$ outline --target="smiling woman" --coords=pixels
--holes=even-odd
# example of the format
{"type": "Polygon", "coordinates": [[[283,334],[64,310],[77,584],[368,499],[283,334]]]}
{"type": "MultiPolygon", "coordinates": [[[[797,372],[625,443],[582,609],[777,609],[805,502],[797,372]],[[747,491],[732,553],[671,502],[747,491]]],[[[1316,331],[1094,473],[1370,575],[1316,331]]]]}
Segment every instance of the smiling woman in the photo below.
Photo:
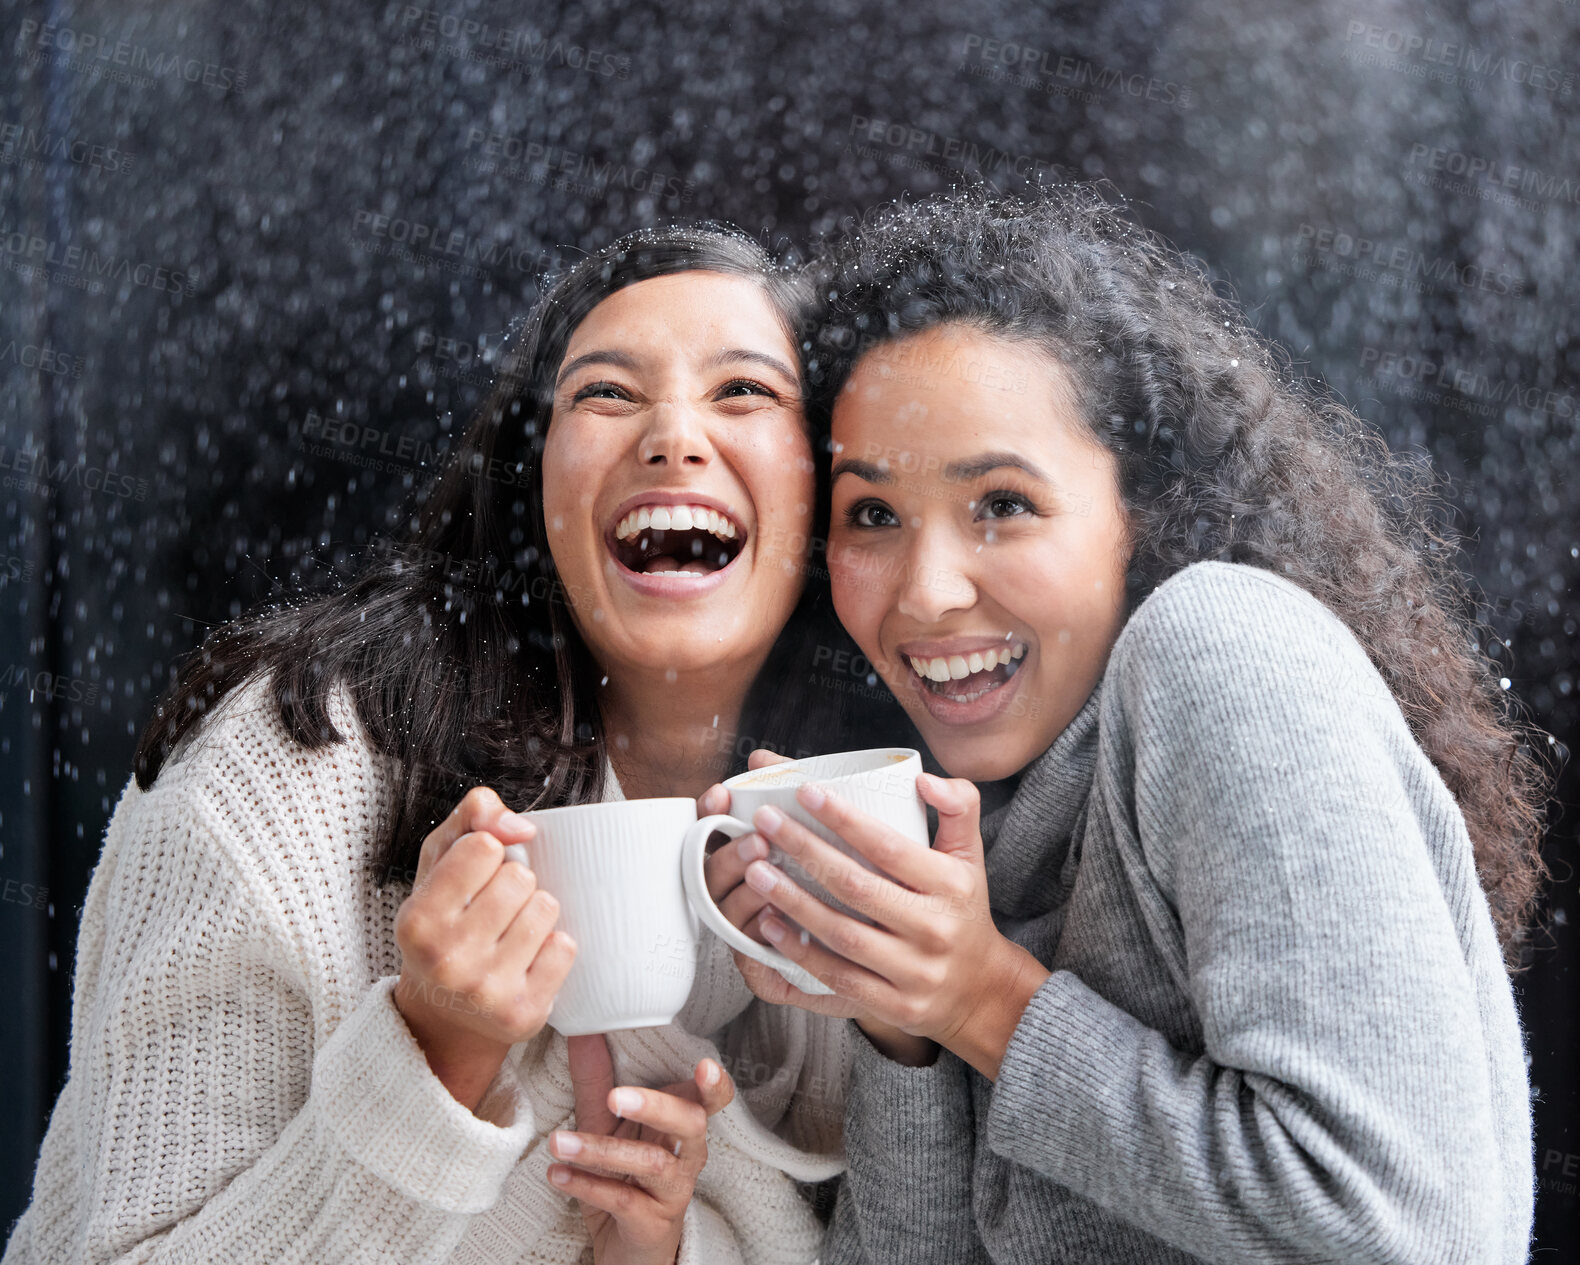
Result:
{"type": "Polygon", "coordinates": [[[816,492],[796,351],[783,317],[763,299],[761,281],[737,275],[694,271],[642,280],[609,296],[582,321],[570,339],[553,387],[552,421],[543,451],[543,510],[549,544],[577,632],[609,680],[599,704],[622,787],[654,795],[669,793],[677,767],[693,771],[705,787],[719,765],[716,724],[733,720],[799,598],[816,492]]]}
{"type": "MultiPolygon", "coordinates": [[[[796,342],[802,291],[748,239],[727,230],[682,228],[637,234],[589,257],[550,288],[523,325],[494,390],[411,520],[411,538],[341,591],[254,614],[215,632],[182,667],[142,740],[87,898],[76,965],[70,1073],[42,1147],[33,1203],[10,1240],[6,1262],[70,1260],[524,1262],[654,1265],[813,1260],[822,1227],[796,1185],[838,1173],[847,1027],[754,1001],[718,941],[695,960],[696,986],[675,1024],[568,1040],[544,1026],[578,947],[555,926],[559,904],[505,848],[534,838],[534,825],[513,811],[642,796],[696,796],[763,744],[800,754],[823,744],[847,745],[834,691],[785,700],[821,651],[846,644],[804,579],[817,504],[796,342]],[[526,583],[494,583],[513,567],[526,583]]],[[[661,944],[634,971],[675,969],[661,944]]]]}

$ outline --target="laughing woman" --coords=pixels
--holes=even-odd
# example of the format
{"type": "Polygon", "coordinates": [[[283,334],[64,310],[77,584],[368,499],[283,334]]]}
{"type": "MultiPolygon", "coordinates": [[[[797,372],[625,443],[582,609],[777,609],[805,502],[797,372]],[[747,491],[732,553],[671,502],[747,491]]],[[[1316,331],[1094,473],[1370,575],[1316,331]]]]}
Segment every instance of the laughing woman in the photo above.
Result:
{"type": "Polygon", "coordinates": [[[695,795],[736,764],[737,734],[770,735],[781,749],[830,740],[837,718],[782,704],[772,686],[829,635],[801,582],[816,498],[796,339],[802,292],[749,240],[721,230],[672,230],[630,238],[587,259],[546,293],[404,547],[340,592],[223,628],[186,664],[139,747],[137,777],[118,804],[86,902],[76,963],[69,1075],[42,1147],[31,1206],[10,1238],[6,1265],[53,1262],[595,1262],[599,1265],[811,1261],[823,1229],[796,1185],[835,1174],[847,1026],[756,1003],[721,949],[706,950],[691,999],[676,1025],[565,1041],[544,1024],[577,947],[555,927],[556,903],[503,848],[531,837],[532,825],[509,811],[632,796],[695,795]]]}
{"type": "Polygon", "coordinates": [[[1530,1097],[1509,975],[1537,888],[1542,775],[1461,615],[1463,590],[1419,493],[1350,413],[1293,383],[1286,366],[1190,265],[1093,198],[1072,194],[1029,205],[965,197],[894,211],[835,253],[826,278],[820,414],[831,419],[834,459],[829,564],[836,610],[953,779],[921,779],[941,821],[933,850],[923,852],[809,787],[802,802],[894,880],[880,882],[784,816],[759,814],[757,827],[876,925],[861,925],[800,893],[751,835],[739,847],[751,861],[729,907],[839,995],[812,999],[742,959],[761,996],[855,1016],[869,1038],[856,1052],[845,1130],[850,1160],[824,1262],[1403,1262],[1513,1265],[1526,1259],[1534,1197],[1530,1097]],[[1002,802],[979,825],[976,782],[1002,802]]]}

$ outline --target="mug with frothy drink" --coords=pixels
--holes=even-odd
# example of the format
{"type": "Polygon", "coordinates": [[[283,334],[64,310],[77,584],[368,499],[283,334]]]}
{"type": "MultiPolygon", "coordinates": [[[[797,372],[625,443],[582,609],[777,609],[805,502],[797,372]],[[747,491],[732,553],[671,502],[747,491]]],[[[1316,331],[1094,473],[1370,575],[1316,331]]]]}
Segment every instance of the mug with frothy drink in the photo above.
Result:
{"type": "MultiPolygon", "coordinates": [[[[733,838],[753,831],[747,820],[724,814],[697,820],[694,800],[656,797],[527,812],[538,830],[531,843],[507,847],[506,855],[530,865],[541,888],[552,893],[561,905],[557,927],[577,941],[577,958],[550,1011],[550,1026],[566,1036],[672,1023],[691,994],[703,925],[736,949],[770,966],[806,993],[827,994],[831,991],[812,975],[771,948],[753,941],[727,920],[707,892],[704,870],[706,841],[718,830],[733,838]]],[[[816,822],[795,800],[795,788],[807,780],[826,786],[856,808],[873,814],[926,848],[928,844],[925,809],[914,788],[921,757],[912,749],[882,749],[815,757],[749,772],[726,782],[735,811],[748,820],[755,809],[769,803],[865,863],[816,822]]],[[[775,860],[804,888],[835,906],[840,905],[777,848],[775,860]]]]}

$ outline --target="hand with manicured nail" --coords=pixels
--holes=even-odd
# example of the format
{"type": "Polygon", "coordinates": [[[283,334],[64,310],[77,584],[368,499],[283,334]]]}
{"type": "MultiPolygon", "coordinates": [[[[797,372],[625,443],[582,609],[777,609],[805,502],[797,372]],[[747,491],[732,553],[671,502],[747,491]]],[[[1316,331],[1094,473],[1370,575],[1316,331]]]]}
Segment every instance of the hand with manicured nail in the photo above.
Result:
{"type": "Polygon", "coordinates": [[[677,1257],[685,1211],[707,1156],[707,1122],[734,1098],[734,1085],[725,1070],[711,1058],[698,1062],[691,1082],[676,1082],[659,1089],[613,1086],[613,1063],[604,1035],[572,1036],[567,1041],[578,1131],[556,1131],[549,1140],[550,1153],[563,1162],[549,1166],[548,1178],[555,1188],[577,1199],[593,1244],[595,1265],[671,1265],[677,1257]]]}
{"type": "MultiPolygon", "coordinates": [[[[878,1047],[903,1062],[929,1062],[914,1039],[939,1043],[993,1079],[1025,1006],[1050,973],[1028,952],[999,933],[991,915],[979,820],[980,796],[972,782],[923,774],[916,781],[921,798],[939,811],[939,829],[932,849],[925,849],[873,817],[857,811],[813,783],[798,787],[797,799],[811,815],[882,872],[873,873],[799,823],[772,808],[759,809],[753,820],[760,836],[792,858],[838,900],[874,921],[871,925],[845,915],[812,896],[767,860],[754,860],[745,868],[744,881],[771,908],[758,921],[764,939],[834,990],[836,999],[813,998],[785,983],[767,988],[802,1008],[827,1012],[829,1000],[860,1007],[855,1017],[878,1047]],[[896,1032],[910,1035],[911,1044],[896,1039],[896,1032]]],[[[758,986],[743,964],[742,971],[755,992],[758,986]]]]}
{"type": "Polygon", "coordinates": [[[446,820],[424,839],[413,889],[396,914],[395,936],[402,955],[402,972],[392,996],[433,1071],[457,1100],[473,1109],[497,1074],[510,1046],[539,1033],[574,960],[576,945],[565,933],[554,930],[559,904],[538,886],[528,867],[505,859],[505,846],[529,841],[535,832],[531,821],[507,810],[495,792],[480,786],[469,791],[446,820]]]}

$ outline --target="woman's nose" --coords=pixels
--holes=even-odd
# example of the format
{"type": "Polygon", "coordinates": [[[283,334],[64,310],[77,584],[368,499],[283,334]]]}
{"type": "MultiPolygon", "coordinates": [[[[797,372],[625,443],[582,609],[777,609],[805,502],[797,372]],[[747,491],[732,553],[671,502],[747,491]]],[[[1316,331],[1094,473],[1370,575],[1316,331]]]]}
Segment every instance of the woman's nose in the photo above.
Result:
{"type": "Polygon", "coordinates": [[[647,427],[639,442],[638,459],[645,465],[667,465],[673,467],[706,465],[714,451],[706,426],[695,410],[683,404],[661,402],[652,410],[647,427]]]}
{"type": "Polygon", "coordinates": [[[900,579],[898,609],[901,614],[920,623],[936,623],[951,611],[968,609],[977,602],[976,586],[965,568],[961,567],[946,547],[939,547],[935,537],[931,546],[919,536],[916,547],[904,559],[906,572],[900,579]]]}

